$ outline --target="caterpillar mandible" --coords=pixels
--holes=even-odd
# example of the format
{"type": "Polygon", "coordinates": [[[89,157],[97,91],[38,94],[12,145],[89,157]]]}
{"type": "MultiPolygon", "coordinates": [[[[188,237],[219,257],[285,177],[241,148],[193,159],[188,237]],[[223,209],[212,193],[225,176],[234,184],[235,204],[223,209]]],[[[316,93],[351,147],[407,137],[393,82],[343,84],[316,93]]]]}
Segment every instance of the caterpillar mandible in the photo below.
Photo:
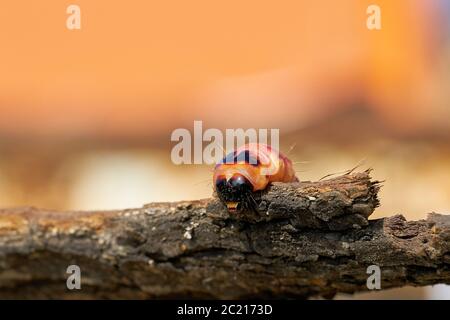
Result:
{"type": "Polygon", "coordinates": [[[225,203],[230,212],[235,212],[241,209],[248,208],[255,208],[256,203],[252,193],[266,189],[271,182],[295,182],[299,181],[295,174],[292,162],[283,154],[268,145],[259,143],[249,143],[226,155],[214,168],[213,183],[216,192],[220,200],[225,203]]]}

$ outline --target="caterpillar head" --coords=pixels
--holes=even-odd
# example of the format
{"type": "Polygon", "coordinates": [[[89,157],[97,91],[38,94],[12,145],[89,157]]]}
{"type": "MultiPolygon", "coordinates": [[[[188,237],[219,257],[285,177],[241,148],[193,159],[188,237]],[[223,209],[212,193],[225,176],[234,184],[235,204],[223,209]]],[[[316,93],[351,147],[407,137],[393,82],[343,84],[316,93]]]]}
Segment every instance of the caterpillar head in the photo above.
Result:
{"type": "Polygon", "coordinates": [[[230,212],[236,212],[248,209],[254,209],[256,203],[253,194],[255,191],[264,189],[268,183],[267,177],[261,174],[261,170],[262,166],[257,157],[247,150],[237,153],[235,152],[228,155],[215,167],[213,180],[215,190],[218,196],[225,204],[230,212]]]}
{"type": "Polygon", "coordinates": [[[242,208],[248,207],[248,203],[251,198],[251,194],[253,191],[253,186],[251,182],[243,175],[238,173],[234,173],[228,180],[225,176],[220,176],[216,179],[215,184],[215,189],[219,197],[226,205],[229,211],[232,212],[240,211],[242,208]]]}

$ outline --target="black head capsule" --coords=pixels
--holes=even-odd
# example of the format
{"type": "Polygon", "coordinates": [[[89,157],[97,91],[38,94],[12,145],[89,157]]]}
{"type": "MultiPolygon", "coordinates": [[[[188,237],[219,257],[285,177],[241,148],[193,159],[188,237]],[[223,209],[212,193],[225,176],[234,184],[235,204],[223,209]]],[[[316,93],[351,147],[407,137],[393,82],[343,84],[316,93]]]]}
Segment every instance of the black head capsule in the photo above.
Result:
{"type": "Polygon", "coordinates": [[[230,212],[234,212],[243,208],[247,206],[249,197],[252,192],[253,187],[249,180],[240,174],[235,174],[227,180],[223,177],[216,180],[216,190],[219,197],[227,206],[227,207],[230,212]]]}

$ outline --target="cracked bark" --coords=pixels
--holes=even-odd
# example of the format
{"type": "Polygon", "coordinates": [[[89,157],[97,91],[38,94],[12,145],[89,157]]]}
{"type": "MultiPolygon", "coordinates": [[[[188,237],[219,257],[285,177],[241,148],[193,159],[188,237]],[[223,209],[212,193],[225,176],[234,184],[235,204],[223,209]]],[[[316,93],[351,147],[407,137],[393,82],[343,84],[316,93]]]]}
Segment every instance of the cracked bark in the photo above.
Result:
{"type": "Polygon", "coordinates": [[[275,184],[258,196],[259,213],[230,215],[216,198],[195,201],[171,203],[153,203],[137,209],[96,212],[55,212],[27,207],[0,210],[0,298],[283,298],[288,297],[305,298],[315,296],[331,297],[338,292],[366,291],[367,266],[375,264],[381,267],[381,289],[411,285],[426,285],[450,282],[450,216],[430,214],[427,220],[407,221],[400,215],[368,221],[369,216],[378,205],[377,193],[381,184],[372,181],[368,171],[341,176],[324,181],[289,184],[275,184]],[[81,267],[81,290],[66,289],[67,267],[73,263],[81,267]]]}

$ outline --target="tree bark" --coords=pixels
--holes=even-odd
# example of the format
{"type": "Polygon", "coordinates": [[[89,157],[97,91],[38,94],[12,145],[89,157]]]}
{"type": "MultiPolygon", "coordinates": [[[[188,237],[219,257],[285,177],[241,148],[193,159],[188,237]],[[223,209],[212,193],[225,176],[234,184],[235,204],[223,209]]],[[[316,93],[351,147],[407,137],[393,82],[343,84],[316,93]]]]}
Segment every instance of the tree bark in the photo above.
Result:
{"type": "Polygon", "coordinates": [[[381,270],[381,289],[409,285],[426,285],[450,282],[450,216],[430,214],[426,220],[408,222],[401,216],[372,220],[367,219],[378,204],[377,194],[381,183],[372,181],[367,171],[342,176],[324,181],[289,184],[275,184],[266,191],[256,196],[259,203],[258,213],[229,214],[217,198],[186,202],[150,204],[138,209],[96,212],[54,212],[30,207],[0,210],[0,298],[214,298],[306,298],[314,296],[332,297],[337,292],[351,293],[366,290],[367,266],[378,265],[381,270]],[[78,265],[81,270],[81,290],[69,290],[66,286],[68,265],[78,265]]]}

